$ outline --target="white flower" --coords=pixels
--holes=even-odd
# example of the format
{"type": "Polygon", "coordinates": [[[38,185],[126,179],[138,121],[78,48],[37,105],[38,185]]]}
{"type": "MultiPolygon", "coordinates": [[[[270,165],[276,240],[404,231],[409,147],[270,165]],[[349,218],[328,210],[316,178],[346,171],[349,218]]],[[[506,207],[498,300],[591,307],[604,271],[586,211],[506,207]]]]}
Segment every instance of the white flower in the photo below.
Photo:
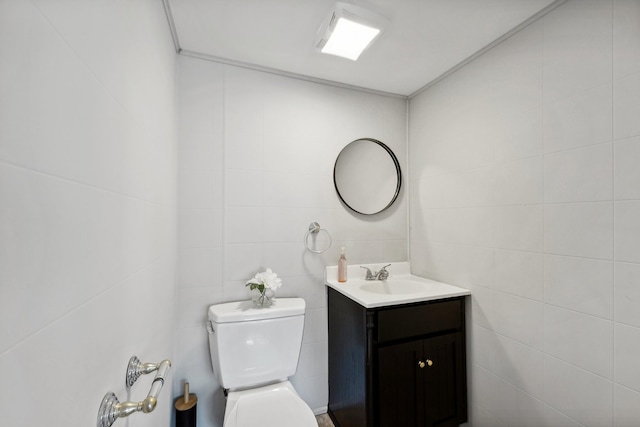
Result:
{"type": "Polygon", "coordinates": [[[246,286],[250,286],[250,289],[258,288],[262,292],[266,288],[270,289],[274,291],[278,289],[282,284],[281,279],[277,277],[277,274],[272,272],[271,268],[267,268],[266,271],[257,274],[251,279],[247,281],[246,286]]]}

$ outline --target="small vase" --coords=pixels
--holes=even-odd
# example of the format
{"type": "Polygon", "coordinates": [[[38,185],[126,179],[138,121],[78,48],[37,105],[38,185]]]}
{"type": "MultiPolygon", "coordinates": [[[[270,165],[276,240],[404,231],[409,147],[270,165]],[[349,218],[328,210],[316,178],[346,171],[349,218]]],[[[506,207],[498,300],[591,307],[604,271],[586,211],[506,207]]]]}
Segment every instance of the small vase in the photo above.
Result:
{"type": "Polygon", "coordinates": [[[256,288],[250,291],[251,293],[251,298],[254,304],[259,307],[268,307],[272,305],[274,300],[275,294],[273,290],[266,288],[262,291],[256,288]]]}

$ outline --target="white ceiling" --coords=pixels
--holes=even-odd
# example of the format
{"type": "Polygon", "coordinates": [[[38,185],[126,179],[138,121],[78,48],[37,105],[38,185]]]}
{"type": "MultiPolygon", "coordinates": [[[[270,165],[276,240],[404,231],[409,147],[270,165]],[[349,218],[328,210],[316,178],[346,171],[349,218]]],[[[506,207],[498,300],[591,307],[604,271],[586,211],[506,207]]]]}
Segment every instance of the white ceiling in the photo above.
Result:
{"type": "Polygon", "coordinates": [[[228,62],[268,69],[404,96],[409,96],[518,26],[563,2],[551,0],[352,0],[351,2],[377,12],[390,20],[389,25],[375,43],[356,62],[318,52],[313,48],[317,29],[334,4],[334,0],[165,0],[172,17],[174,36],[181,52],[228,62]]]}

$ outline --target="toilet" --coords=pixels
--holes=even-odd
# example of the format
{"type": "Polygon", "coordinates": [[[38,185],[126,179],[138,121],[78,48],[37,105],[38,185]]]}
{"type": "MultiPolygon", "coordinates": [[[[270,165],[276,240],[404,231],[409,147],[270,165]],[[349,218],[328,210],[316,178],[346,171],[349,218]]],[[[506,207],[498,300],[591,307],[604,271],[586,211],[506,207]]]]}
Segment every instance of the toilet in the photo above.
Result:
{"type": "Polygon", "coordinates": [[[257,308],[251,300],[212,305],[208,311],[209,321],[207,325],[212,366],[216,378],[225,391],[227,397],[223,427],[317,427],[317,422],[311,409],[299,396],[288,378],[296,372],[303,334],[305,307],[305,301],[301,298],[278,298],[271,307],[257,308]]]}

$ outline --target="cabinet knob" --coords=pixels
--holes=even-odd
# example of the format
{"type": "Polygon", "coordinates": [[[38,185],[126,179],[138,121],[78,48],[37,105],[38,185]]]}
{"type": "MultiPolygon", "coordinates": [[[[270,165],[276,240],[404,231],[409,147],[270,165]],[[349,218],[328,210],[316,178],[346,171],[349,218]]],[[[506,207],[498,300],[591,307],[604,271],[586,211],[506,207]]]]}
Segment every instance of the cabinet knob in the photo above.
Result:
{"type": "Polygon", "coordinates": [[[424,368],[425,366],[425,362],[421,361],[418,361],[418,365],[420,368],[424,368]]]}
{"type": "Polygon", "coordinates": [[[427,365],[431,367],[433,365],[433,361],[429,359],[426,360],[427,365]]]}

